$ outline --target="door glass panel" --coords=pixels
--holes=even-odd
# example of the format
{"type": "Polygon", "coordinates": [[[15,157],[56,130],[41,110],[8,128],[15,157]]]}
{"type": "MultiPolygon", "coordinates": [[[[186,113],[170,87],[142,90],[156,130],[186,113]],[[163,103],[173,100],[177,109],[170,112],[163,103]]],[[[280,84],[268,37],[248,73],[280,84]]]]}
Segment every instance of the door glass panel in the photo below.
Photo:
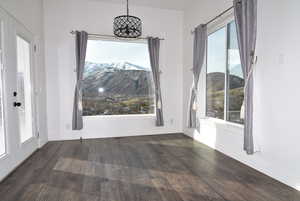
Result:
{"type": "Polygon", "coordinates": [[[206,87],[207,85],[206,94],[206,116],[220,119],[224,119],[224,99],[225,93],[224,89],[225,85],[225,80],[226,58],[226,29],[225,27],[213,33],[208,36],[207,59],[207,80],[206,87]]]}
{"type": "Polygon", "coordinates": [[[19,130],[21,139],[21,143],[22,143],[33,137],[32,118],[32,110],[31,89],[31,80],[30,69],[31,65],[30,56],[31,53],[30,48],[30,43],[25,40],[21,37],[17,36],[17,102],[21,104],[18,108],[19,126],[19,130]]]}

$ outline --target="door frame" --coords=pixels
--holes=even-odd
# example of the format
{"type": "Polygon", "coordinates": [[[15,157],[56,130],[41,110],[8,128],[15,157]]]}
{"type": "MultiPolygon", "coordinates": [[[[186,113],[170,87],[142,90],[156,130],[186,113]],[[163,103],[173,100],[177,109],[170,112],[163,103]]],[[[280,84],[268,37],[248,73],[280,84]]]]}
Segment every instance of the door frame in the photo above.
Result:
{"type": "Polygon", "coordinates": [[[2,87],[2,91],[0,91],[0,92],[2,96],[2,102],[3,110],[2,108],[3,120],[4,141],[5,145],[5,153],[2,155],[0,155],[0,163],[2,159],[3,160],[4,160],[9,157],[10,147],[9,143],[8,142],[9,135],[8,134],[8,129],[7,125],[8,113],[7,109],[9,108],[8,103],[9,101],[7,95],[8,94],[6,78],[7,78],[6,73],[6,67],[5,69],[6,63],[6,58],[5,54],[6,54],[7,41],[5,41],[5,37],[8,33],[7,26],[8,28],[8,17],[5,12],[3,12],[0,8],[0,41],[0,64],[2,87]]]}
{"type": "Polygon", "coordinates": [[[35,45],[36,39],[33,33],[1,7],[0,8],[1,34],[1,43],[0,43],[2,51],[0,55],[2,64],[3,88],[3,112],[5,135],[6,150],[5,154],[0,157],[0,182],[29,157],[40,147],[40,140],[38,134],[39,130],[38,119],[38,110],[37,105],[38,101],[36,91],[37,84],[36,69],[36,60],[35,45]],[[13,97],[13,92],[17,90],[16,84],[17,72],[17,35],[30,43],[30,74],[31,92],[32,122],[32,127],[33,137],[21,144],[21,135],[19,131],[18,108],[13,107],[13,102],[17,100],[16,97],[13,97]]]}

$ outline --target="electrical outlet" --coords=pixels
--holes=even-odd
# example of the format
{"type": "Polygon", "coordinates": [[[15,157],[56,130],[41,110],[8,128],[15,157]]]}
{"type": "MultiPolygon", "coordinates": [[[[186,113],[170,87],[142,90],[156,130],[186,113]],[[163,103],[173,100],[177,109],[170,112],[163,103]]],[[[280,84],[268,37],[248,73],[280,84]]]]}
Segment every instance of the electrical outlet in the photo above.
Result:
{"type": "Polygon", "coordinates": [[[284,65],[285,63],[285,56],[282,52],[279,56],[278,61],[279,65],[284,65]]]}
{"type": "Polygon", "coordinates": [[[68,130],[72,129],[71,128],[70,124],[66,124],[65,128],[68,130]]]}
{"type": "Polygon", "coordinates": [[[170,120],[170,124],[173,125],[174,123],[174,119],[172,117],[170,120]]]}

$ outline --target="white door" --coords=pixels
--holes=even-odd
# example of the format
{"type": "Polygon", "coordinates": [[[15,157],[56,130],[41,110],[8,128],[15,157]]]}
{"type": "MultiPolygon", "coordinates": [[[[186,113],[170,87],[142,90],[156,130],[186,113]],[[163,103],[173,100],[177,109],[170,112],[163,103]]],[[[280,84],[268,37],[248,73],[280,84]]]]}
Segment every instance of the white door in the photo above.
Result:
{"type": "Polygon", "coordinates": [[[1,10],[0,11],[0,20],[1,24],[0,29],[0,46],[1,58],[0,63],[1,67],[0,80],[0,160],[0,181],[38,148],[38,142],[36,120],[36,112],[34,91],[34,36],[25,27],[8,14],[1,10]]]}

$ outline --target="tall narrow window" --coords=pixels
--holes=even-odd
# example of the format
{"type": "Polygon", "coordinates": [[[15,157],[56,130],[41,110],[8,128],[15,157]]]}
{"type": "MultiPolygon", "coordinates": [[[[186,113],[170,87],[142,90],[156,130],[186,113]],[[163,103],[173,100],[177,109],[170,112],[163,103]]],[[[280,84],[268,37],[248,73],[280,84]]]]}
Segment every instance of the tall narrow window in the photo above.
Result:
{"type": "Polygon", "coordinates": [[[18,109],[19,126],[20,130],[21,143],[26,141],[33,137],[32,114],[32,110],[31,87],[31,52],[30,43],[21,37],[17,36],[17,96],[18,102],[22,104],[18,109]]]}
{"type": "MultiPolygon", "coordinates": [[[[3,156],[6,152],[6,138],[5,132],[4,109],[4,99],[3,80],[4,76],[2,66],[3,68],[3,62],[1,57],[0,59],[0,156],[3,156]]],[[[0,47],[1,55],[3,50],[2,51],[3,46],[2,42],[2,30],[3,24],[0,20],[0,47]]]]}
{"type": "Polygon", "coordinates": [[[208,36],[207,59],[206,103],[206,116],[241,124],[244,122],[240,117],[240,112],[244,96],[244,80],[240,60],[237,39],[235,22],[233,21],[220,29],[212,33],[208,36]]]}
{"type": "Polygon", "coordinates": [[[3,103],[4,99],[3,94],[4,96],[3,85],[3,75],[2,66],[2,62],[1,60],[0,73],[0,156],[4,155],[6,152],[5,134],[4,119],[4,105],[3,103]]]}
{"type": "Polygon", "coordinates": [[[86,58],[86,62],[83,79],[83,116],[108,115],[127,115],[150,114],[154,114],[155,109],[154,98],[154,87],[149,56],[148,47],[147,43],[127,42],[96,40],[89,40],[88,42],[86,58]]]}
{"type": "MultiPolygon", "coordinates": [[[[3,79],[2,68],[0,71],[0,156],[4,155],[6,152],[5,134],[4,121],[4,111],[3,98],[4,100],[3,93],[3,79]]],[[[1,64],[0,64],[1,66],[3,65],[1,64]]]]}

